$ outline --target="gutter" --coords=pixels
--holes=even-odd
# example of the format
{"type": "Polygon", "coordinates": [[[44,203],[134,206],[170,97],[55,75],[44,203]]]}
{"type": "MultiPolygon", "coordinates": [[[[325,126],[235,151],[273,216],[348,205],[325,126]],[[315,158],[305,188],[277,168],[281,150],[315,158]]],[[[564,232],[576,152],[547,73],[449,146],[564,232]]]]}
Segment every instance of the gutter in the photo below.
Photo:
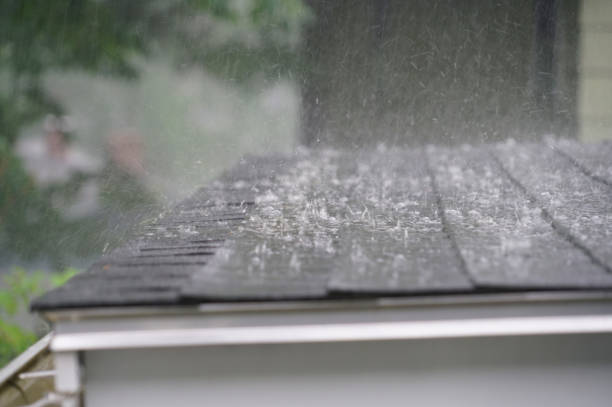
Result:
{"type": "Polygon", "coordinates": [[[496,318],[453,320],[373,323],[296,325],[278,326],[258,326],[223,328],[185,328],[83,333],[64,334],[57,337],[53,344],[53,352],[89,351],[98,350],[200,346],[244,345],[304,343],[359,342],[454,338],[582,334],[612,333],[612,315],[604,316],[587,315],[583,316],[551,317],[496,318]]]}
{"type": "Polygon", "coordinates": [[[47,351],[48,351],[52,338],[52,333],[49,333],[32,345],[3,368],[0,371],[0,389],[5,386],[8,381],[15,378],[19,374],[28,370],[30,364],[37,358],[47,351]]]}
{"type": "Polygon", "coordinates": [[[23,406],[29,403],[46,399],[53,398],[53,382],[52,378],[55,374],[52,357],[50,351],[50,345],[53,336],[52,333],[46,335],[31,346],[0,370],[0,405],[8,407],[11,406],[23,406]]]}
{"type": "Polygon", "coordinates": [[[372,341],[382,341],[485,337],[549,335],[602,334],[612,333],[612,298],[608,292],[600,295],[523,295],[509,294],[505,296],[450,296],[442,298],[355,300],[316,302],[302,302],[207,304],[188,307],[137,309],[93,309],[57,311],[44,316],[53,321],[56,333],[50,344],[52,352],[65,353],[97,350],[202,346],[372,341]]]}

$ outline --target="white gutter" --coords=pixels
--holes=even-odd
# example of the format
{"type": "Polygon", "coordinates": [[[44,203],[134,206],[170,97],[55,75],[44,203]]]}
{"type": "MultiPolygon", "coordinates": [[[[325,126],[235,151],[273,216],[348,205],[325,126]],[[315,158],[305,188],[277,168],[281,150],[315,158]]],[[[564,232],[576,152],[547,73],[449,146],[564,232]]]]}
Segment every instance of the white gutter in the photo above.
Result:
{"type": "Polygon", "coordinates": [[[48,334],[32,345],[8,364],[0,370],[0,388],[3,384],[23,371],[28,365],[48,348],[52,338],[52,333],[48,334]]]}
{"type": "Polygon", "coordinates": [[[322,303],[313,302],[206,305],[189,308],[147,312],[141,310],[133,313],[120,309],[113,315],[111,308],[99,313],[94,310],[72,310],[54,316],[55,335],[50,345],[53,352],[72,352],[109,349],[297,343],[410,340],[444,338],[489,337],[527,335],[556,335],[612,333],[612,298],[607,295],[601,297],[575,298],[531,298],[511,296],[502,300],[498,297],[474,299],[452,297],[431,302],[425,299],[417,301],[345,301],[322,303]]]}
{"type": "Polygon", "coordinates": [[[140,348],[233,345],[370,341],[408,340],[425,339],[510,336],[529,335],[589,334],[602,333],[612,333],[612,314],[602,316],[578,316],[477,319],[374,323],[332,324],[283,326],[268,326],[217,328],[152,329],[133,331],[77,333],[59,335],[52,341],[52,350],[56,352],[140,348]]]}

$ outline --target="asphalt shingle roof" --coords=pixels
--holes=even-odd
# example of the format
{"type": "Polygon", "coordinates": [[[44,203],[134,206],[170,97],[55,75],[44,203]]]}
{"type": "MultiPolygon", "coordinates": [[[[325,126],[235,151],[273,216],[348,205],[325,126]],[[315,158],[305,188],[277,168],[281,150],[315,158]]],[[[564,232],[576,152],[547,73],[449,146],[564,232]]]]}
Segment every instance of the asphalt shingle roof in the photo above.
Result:
{"type": "Polygon", "coordinates": [[[534,144],[508,143],[476,147],[404,149],[379,148],[375,151],[301,150],[289,156],[248,157],[214,183],[203,188],[152,223],[141,226],[140,237],[96,262],[90,269],[33,302],[32,309],[43,310],[76,307],[184,304],[193,302],[335,298],[340,297],[547,290],[612,289],[612,142],[587,145],[565,140],[534,144]]]}

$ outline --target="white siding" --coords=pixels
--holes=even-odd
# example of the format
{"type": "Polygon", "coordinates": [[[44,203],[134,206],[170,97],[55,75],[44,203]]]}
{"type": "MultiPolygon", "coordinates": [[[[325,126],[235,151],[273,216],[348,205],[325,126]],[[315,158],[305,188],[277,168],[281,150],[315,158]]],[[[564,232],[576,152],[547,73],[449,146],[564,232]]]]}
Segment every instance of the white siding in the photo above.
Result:
{"type": "Polygon", "coordinates": [[[610,335],[568,335],[560,336],[423,340],[398,342],[272,345],[109,351],[92,351],[85,354],[85,403],[86,407],[121,406],[290,406],[294,407],[382,406],[410,405],[421,406],[556,406],[607,406],[612,398],[612,352],[610,335]]]}
{"type": "Polygon", "coordinates": [[[580,25],[581,37],[579,64],[579,114],[581,138],[588,141],[612,138],[612,0],[583,0],[580,25]]]}

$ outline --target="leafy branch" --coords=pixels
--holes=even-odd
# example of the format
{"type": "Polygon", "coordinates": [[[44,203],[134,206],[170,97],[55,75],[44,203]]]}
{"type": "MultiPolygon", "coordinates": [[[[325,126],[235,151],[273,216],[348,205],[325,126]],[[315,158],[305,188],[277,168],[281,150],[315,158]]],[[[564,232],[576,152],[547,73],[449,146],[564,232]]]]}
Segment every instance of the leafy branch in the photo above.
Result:
{"type": "Polygon", "coordinates": [[[76,274],[77,270],[70,268],[60,272],[51,274],[38,271],[28,273],[24,269],[16,267],[9,274],[4,277],[0,291],[0,367],[7,363],[30,346],[38,339],[35,333],[20,326],[17,320],[20,314],[25,314],[33,297],[42,294],[45,290],[63,285],[67,281],[76,274]]]}

